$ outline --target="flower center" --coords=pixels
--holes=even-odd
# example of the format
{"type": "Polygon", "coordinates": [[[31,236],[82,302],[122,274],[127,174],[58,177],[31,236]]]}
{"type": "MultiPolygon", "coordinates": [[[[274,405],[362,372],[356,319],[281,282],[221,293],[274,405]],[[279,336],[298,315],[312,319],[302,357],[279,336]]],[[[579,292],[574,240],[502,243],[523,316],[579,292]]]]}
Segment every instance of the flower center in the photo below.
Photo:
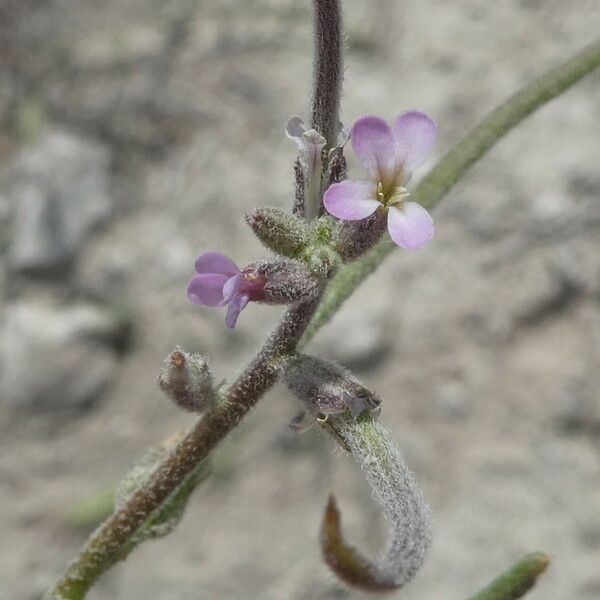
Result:
{"type": "Polygon", "coordinates": [[[386,208],[396,205],[401,205],[409,195],[409,193],[405,187],[401,186],[394,186],[390,189],[384,189],[383,184],[380,182],[377,187],[377,199],[386,208]]]}

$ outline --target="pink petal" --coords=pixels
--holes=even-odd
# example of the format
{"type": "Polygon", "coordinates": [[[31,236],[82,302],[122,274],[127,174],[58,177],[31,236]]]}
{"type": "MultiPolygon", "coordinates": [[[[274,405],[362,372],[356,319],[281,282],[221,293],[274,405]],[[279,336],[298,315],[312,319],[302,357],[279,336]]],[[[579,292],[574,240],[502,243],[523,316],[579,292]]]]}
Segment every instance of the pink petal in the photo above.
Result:
{"type": "Polygon", "coordinates": [[[387,181],[393,176],[395,167],[395,154],[394,139],[391,128],[383,119],[373,116],[368,116],[360,119],[354,124],[351,134],[351,140],[354,151],[361,163],[378,182],[387,181]]]}
{"type": "Polygon", "coordinates": [[[225,304],[232,300],[235,296],[245,292],[249,292],[253,288],[253,284],[249,282],[240,275],[235,275],[227,280],[223,287],[223,300],[222,304],[225,304]]]}
{"type": "Polygon", "coordinates": [[[333,184],[325,192],[323,199],[324,206],[329,213],[338,218],[348,220],[358,220],[363,219],[371,215],[381,204],[375,199],[377,188],[376,184],[366,181],[356,181],[346,180],[342,182],[333,184]]]}
{"type": "Polygon", "coordinates": [[[394,207],[390,207],[388,213],[388,229],[391,237],[396,244],[404,249],[411,250],[419,249],[429,242],[433,236],[434,232],[433,220],[427,210],[418,204],[413,202],[405,202],[401,209],[394,207]]]}
{"type": "Polygon", "coordinates": [[[191,280],[188,286],[187,291],[188,297],[193,303],[208,306],[216,306],[220,305],[223,299],[223,287],[227,280],[226,276],[218,274],[197,274],[191,280]]]}
{"type": "Polygon", "coordinates": [[[245,308],[249,301],[249,295],[239,295],[232,299],[228,306],[226,317],[226,328],[233,329],[236,323],[238,318],[241,311],[245,308]]]}
{"type": "Polygon", "coordinates": [[[240,271],[236,264],[228,257],[221,253],[215,252],[208,252],[203,254],[196,260],[195,267],[196,272],[200,274],[206,274],[210,273],[219,274],[230,277],[240,272],[240,271]]]}
{"type": "Polygon", "coordinates": [[[402,165],[406,178],[428,158],[433,148],[437,135],[437,125],[426,114],[416,111],[412,111],[401,114],[395,121],[392,128],[396,146],[396,155],[398,164],[402,165]]]}

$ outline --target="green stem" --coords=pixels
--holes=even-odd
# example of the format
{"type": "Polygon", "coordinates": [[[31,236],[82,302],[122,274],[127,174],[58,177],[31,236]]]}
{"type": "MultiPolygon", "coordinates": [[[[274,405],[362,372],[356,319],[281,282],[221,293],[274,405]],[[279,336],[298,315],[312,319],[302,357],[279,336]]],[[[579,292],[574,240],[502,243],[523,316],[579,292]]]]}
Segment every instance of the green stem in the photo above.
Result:
{"type": "MultiPolygon", "coordinates": [[[[455,184],[463,177],[470,167],[488,152],[501,138],[533,112],[568,89],[577,82],[600,66],[600,39],[579,52],[567,61],[551,69],[508,99],[476,126],[443,157],[411,194],[411,199],[428,208],[434,208],[455,184]]],[[[303,338],[301,346],[306,344],[321,326],[326,323],[353,292],[382,262],[396,247],[389,239],[385,238],[374,247],[365,257],[341,270],[329,286],[319,309],[303,338]]]]}
{"type": "Polygon", "coordinates": [[[546,569],[550,563],[550,559],[547,555],[540,553],[536,553],[527,556],[496,579],[488,586],[472,596],[469,600],[515,600],[522,597],[526,593],[534,586],[538,578],[546,569]]]}

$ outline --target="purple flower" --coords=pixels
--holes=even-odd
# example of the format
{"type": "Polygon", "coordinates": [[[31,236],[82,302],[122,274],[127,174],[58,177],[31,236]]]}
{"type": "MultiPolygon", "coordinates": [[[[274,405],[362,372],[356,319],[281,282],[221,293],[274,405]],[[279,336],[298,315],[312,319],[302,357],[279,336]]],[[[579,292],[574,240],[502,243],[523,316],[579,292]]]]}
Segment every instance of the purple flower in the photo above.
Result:
{"type": "Polygon", "coordinates": [[[352,147],[357,157],[370,175],[369,181],[354,181],[348,180],[333,184],[327,190],[323,199],[326,210],[335,217],[346,220],[361,220],[380,210],[387,211],[389,233],[395,243],[404,249],[417,249],[423,246],[432,238],[434,231],[432,218],[426,210],[417,203],[407,201],[408,193],[405,186],[414,170],[425,162],[433,147],[437,132],[436,124],[422,112],[412,111],[401,114],[391,126],[381,118],[374,116],[363,117],[354,124],[351,135],[352,147]]]}
{"type": "Polygon", "coordinates": [[[234,327],[240,313],[246,306],[250,300],[263,300],[264,294],[265,278],[259,275],[253,270],[241,271],[233,261],[223,254],[215,252],[208,252],[201,255],[197,260],[195,264],[196,275],[190,281],[187,291],[189,299],[195,304],[214,307],[227,305],[226,326],[230,329],[234,327]]]}

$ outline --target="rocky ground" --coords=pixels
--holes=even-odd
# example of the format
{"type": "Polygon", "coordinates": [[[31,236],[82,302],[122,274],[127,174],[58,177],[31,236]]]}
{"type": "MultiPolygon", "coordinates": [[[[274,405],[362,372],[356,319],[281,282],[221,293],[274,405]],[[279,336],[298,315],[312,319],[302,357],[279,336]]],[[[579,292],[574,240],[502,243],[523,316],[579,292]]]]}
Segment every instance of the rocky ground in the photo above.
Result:
{"type": "MultiPolygon", "coordinates": [[[[218,378],[231,378],[274,325],[276,308],[248,307],[234,332],[225,330],[222,312],[193,307],[184,294],[195,257],[205,249],[221,250],[241,262],[261,251],[240,220],[245,207],[290,204],[294,147],[282,134],[288,115],[306,112],[311,62],[310,3],[297,0],[196,1],[1,0],[0,13],[0,599],[34,600],[54,580],[94,526],[80,503],[103,497],[148,447],[193,422],[164,399],[154,382],[161,360],[175,344],[209,354],[218,378]]],[[[385,399],[383,415],[424,489],[434,515],[434,543],[423,572],[398,598],[462,599],[524,553],[540,549],[554,556],[553,567],[531,598],[592,600],[600,595],[600,174],[598,170],[600,123],[598,73],[535,115],[491,152],[436,210],[437,236],[425,251],[394,254],[317,337],[313,350],[349,365],[385,399]]],[[[218,451],[213,476],[193,498],[180,529],[166,539],[147,544],[101,580],[89,599],[324,599],[365,597],[342,588],[321,564],[316,540],[327,493],[337,493],[350,537],[375,554],[384,544],[385,528],[358,469],[317,433],[293,434],[286,425],[298,408],[285,390],[277,386],[218,451]]],[[[508,2],[345,0],[348,45],[343,117],[347,124],[366,112],[392,117],[404,109],[421,108],[440,123],[438,155],[493,106],[527,80],[593,39],[600,14],[600,0],[512,0],[508,2]]]]}

